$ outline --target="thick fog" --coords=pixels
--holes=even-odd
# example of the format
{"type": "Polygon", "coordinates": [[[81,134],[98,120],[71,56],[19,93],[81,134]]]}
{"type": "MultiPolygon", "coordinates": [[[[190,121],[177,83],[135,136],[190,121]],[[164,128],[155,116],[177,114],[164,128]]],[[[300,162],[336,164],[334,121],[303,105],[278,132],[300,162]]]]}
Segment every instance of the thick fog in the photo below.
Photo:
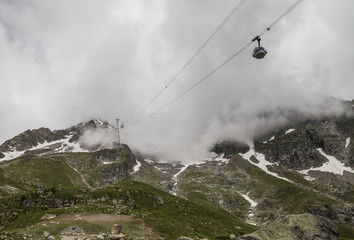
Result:
{"type": "MultiPolygon", "coordinates": [[[[168,83],[239,2],[235,0],[104,0],[51,1],[41,0],[13,1],[0,0],[0,143],[28,129],[47,127],[51,129],[62,129],[92,118],[100,118],[114,123],[116,118],[120,118],[125,127],[121,129],[122,141],[134,149],[151,154],[158,154],[163,159],[190,161],[205,156],[214,143],[226,139],[249,142],[258,134],[265,130],[288,122],[292,112],[298,112],[306,116],[342,114],[345,110],[328,98],[350,100],[354,98],[354,82],[352,70],[354,61],[354,1],[348,0],[339,1],[333,0],[323,1],[305,0],[262,37],[262,44],[269,52],[263,60],[254,59],[251,54],[256,42],[198,86],[151,118],[140,121],[160,108],[198,81],[264,30],[289,7],[293,4],[295,0],[249,0],[169,87],[160,96],[157,100],[131,121],[126,121],[141,109],[168,83]]],[[[95,138],[103,134],[91,133],[86,135],[95,138]]],[[[98,141],[87,138],[86,143],[98,141]]],[[[108,143],[107,137],[103,137],[104,142],[108,143]]]]}

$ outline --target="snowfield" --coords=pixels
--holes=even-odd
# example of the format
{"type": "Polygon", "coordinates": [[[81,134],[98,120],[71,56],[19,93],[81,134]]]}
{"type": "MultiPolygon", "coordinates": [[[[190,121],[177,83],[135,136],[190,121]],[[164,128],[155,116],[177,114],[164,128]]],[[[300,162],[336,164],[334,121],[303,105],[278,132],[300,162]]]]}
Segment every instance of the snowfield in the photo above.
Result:
{"type": "Polygon", "coordinates": [[[284,133],[286,134],[290,133],[296,130],[294,129],[289,129],[284,133]]]}
{"type": "MultiPolygon", "coordinates": [[[[344,164],[334,157],[326,154],[323,150],[322,148],[315,149],[329,161],[325,163],[320,167],[307,169],[308,170],[304,170],[298,171],[301,173],[307,175],[309,171],[314,171],[329,172],[331,173],[343,175],[345,170],[346,171],[353,173],[354,173],[354,170],[349,167],[346,167],[344,164]]],[[[309,180],[313,180],[313,178],[309,178],[309,180]]]]}
{"type": "Polygon", "coordinates": [[[268,170],[267,166],[272,165],[278,165],[275,163],[271,163],[265,159],[265,155],[260,153],[255,152],[254,146],[253,143],[250,145],[250,149],[247,153],[243,154],[240,153],[239,155],[250,162],[252,164],[260,168],[267,173],[278,178],[286,181],[291,182],[289,179],[282,177],[275,173],[268,170]],[[258,163],[254,163],[251,159],[252,155],[253,156],[259,161],[258,163]]]}
{"type": "Polygon", "coordinates": [[[73,142],[69,142],[73,135],[66,135],[65,138],[58,140],[50,142],[45,141],[45,142],[38,144],[35,146],[31,148],[24,151],[17,151],[13,149],[11,150],[13,151],[2,153],[6,156],[5,157],[0,159],[0,162],[3,161],[11,160],[15,158],[19,157],[25,153],[27,151],[31,151],[41,149],[49,149],[52,145],[57,144],[62,144],[57,148],[52,151],[56,153],[73,152],[89,152],[89,151],[82,148],[81,147],[79,143],[73,142]]]}
{"type": "Polygon", "coordinates": [[[349,136],[346,140],[345,148],[347,148],[349,146],[351,138],[349,136]]]}
{"type": "Polygon", "coordinates": [[[137,164],[134,166],[133,171],[133,172],[130,173],[132,174],[137,172],[141,169],[139,168],[143,165],[137,160],[136,159],[137,164]]]}

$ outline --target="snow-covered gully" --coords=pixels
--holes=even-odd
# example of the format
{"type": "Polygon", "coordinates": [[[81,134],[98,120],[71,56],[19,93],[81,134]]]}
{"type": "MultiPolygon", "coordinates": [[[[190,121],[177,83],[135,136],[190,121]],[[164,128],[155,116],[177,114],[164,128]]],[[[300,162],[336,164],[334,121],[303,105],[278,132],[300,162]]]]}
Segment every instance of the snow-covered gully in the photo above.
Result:
{"type": "Polygon", "coordinates": [[[253,200],[248,196],[248,192],[246,195],[239,192],[238,192],[244,199],[248,201],[251,205],[249,209],[246,221],[247,223],[252,225],[256,225],[256,224],[254,220],[254,210],[257,205],[257,204],[258,203],[253,200]]]}
{"type": "Polygon", "coordinates": [[[260,168],[268,174],[269,174],[278,178],[286,181],[291,182],[289,179],[282,177],[275,173],[268,170],[267,166],[273,165],[277,165],[274,163],[272,163],[266,160],[264,154],[255,152],[254,145],[252,144],[254,143],[250,144],[250,148],[248,152],[244,154],[238,154],[242,157],[247,160],[252,164],[260,168]],[[253,156],[258,160],[258,163],[253,162],[251,159],[252,155],[253,156]]]}

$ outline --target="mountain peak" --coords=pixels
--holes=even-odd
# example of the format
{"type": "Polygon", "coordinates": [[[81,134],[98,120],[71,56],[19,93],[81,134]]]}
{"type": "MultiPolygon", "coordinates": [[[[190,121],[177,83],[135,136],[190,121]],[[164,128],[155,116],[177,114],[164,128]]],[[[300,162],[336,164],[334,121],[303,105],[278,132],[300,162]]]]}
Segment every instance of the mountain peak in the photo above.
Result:
{"type": "Polygon", "coordinates": [[[50,129],[42,127],[40,128],[31,130],[29,129],[13,138],[6,141],[0,146],[0,161],[9,160],[20,156],[28,152],[39,151],[43,154],[61,152],[83,152],[94,151],[103,148],[102,144],[98,143],[96,138],[95,144],[89,144],[93,141],[87,141],[87,137],[83,144],[80,139],[88,132],[103,130],[107,130],[108,136],[110,132],[114,132],[114,127],[106,121],[98,118],[94,118],[88,121],[83,122],[63,130],[57,130],[51,131],[50,129]]]}

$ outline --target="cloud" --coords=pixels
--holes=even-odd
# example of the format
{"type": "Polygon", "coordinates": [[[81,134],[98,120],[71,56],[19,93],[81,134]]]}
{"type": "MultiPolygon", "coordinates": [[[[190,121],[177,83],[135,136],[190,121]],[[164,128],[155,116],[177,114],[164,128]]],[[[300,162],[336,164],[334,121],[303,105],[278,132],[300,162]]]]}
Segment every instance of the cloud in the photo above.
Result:
{"type": "Polygon", "coordinates": [[[85,148],[92,149],[113,148],[113,142],[115,138],[115,133],[114,129],[108,128],[96,128],[92,129],[89,129],[85,131],[79,139],[79,144],[85,148]]]}
{"type": "MultiPolygon", "coordinates": [[[[0,90],[0,140],[4,141],[29,128],[48,127],[55,129],[66,128],[91,117],[99,117],[112,122],[118,117],[125,121],[146,104],[177,72],[239,1],[198,0],[194,1],[133,0],[105,1],[61,1],[53,2],[28,0],[30,1],[0,1],[0,90]]],[[[340,105],[322,109],[329,96],[347,100],[353,99],[354,84],[351,65],[354,61],[354,47],[352,43],[354,31],[353,1],[345,0],[340,2],[331,0],[324,3],[305,1],[262,37],[262,44],[269,50],[265,60],[256,60],[251,57],[252,46],[188,94],[174,103],[154,117],[135,125],[127,125],[122,131],[122,139],[133,148],[150,153],[158,153],[167,159],[187,160],[202,157],[212,144],[224,138],[249,141],[265,126],[270,128],[287,122],[289,116],[280,113],[296,111],[308,116],[319,114],[337,114],[343,110],[340,105]],[[271,113],[268,118],[260,117],[265,113],[271,113]]],[[[264,29],[295,1],[247,1],[243,7],[208,45],[179,77],[137,120],[155,111],[207,74],[264,29]]]]}

